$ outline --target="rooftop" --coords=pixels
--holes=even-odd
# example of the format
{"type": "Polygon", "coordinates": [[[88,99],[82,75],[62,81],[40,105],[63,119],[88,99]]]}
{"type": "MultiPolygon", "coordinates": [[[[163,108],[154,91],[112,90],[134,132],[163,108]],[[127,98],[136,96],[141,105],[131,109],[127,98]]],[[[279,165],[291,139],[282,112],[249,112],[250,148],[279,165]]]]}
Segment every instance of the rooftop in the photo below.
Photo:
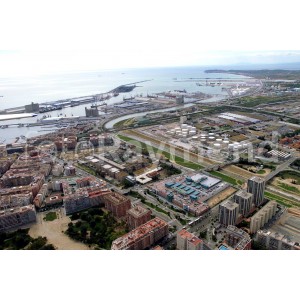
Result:
{"type": "Polygon", "coordinates": [[[227,202],[221,204],[220,206],[222,206],[230,210],[236,209],[236,208],[240,206],[238,204],[231,201],[227,201],[227,202]]]}
{"type": "Polygon", "coordinates": [[[145,214],[149,212],[150,210],[139,205],[135,205],[137,206],[132,207],[127,213],[135,217],[137,217],[145,214]]]}
{"type": "Polygon", "coordinates": [[[119,238],[114,241],[112,245],[112,249],[125,249],[129,247],[139,239],[158,229],[168,225],[166,222],[157,217],[140,226],[119,238]]]}
{"type": "Polygon", "coordinates": [[[248,198],[252,197],[252,194],[247,192],[248,191],[243,190],[239,190],[235,195],[243,198],[248,198]]]}
{"type": "Polygon", "coordinates": [[[257,176],[254,176],[249,179],[250,180],[258,183],[262,183],[266,181],[262,178],[257,176]]]}

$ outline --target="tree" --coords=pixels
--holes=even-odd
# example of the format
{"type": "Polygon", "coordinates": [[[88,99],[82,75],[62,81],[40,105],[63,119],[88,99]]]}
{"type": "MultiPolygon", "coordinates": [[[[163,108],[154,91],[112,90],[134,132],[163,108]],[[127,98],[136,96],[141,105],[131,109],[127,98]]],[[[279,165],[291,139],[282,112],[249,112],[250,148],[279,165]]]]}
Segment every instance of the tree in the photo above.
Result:
{"type": "Polygon", "coordinates": [[[40,249],[41,250],[55,250],[55,247],[51,244],[47,244],[40,249]]]}
{"type": "Polygon", "coordinates": [[[267,143],[264,147],[264,149],[268,150],[266,151],[271,151],[272,149],[272,147],[268,144],[267,143]]]}
{"type": "Polygon", "coordinates": [[[202,232],[201,231],[199,237],[202,238],[204,238],[204,240],[207,236],[207,230],[206,230],[202,232]]]}
{"type": "Polygon", "coordinates": [[[20,234],[22,233],[18,233],[16,237],[15,238],[15,244],[17,248],[17,249],[21,249],[28,245],[28,244],[30,241],[30,237],[26,235],[20,234]]]}
{"type": "Polygon", "coordinates": [[[42,247],[46,245],[47,241],[47,239],[48,238],[39,236],[38,238],[33,240],[31,244],[28,248],[30,250],[38,250],[42,248],[42,247]]]}

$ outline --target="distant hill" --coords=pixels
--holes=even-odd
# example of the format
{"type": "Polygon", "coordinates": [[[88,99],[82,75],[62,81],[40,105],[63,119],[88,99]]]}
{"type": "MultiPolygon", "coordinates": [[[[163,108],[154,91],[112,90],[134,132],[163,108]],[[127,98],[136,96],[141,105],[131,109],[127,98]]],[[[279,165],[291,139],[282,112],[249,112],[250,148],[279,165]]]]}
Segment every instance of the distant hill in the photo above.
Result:
{"type": "Polygon", "coordinates": [[[234,74],[239,75],[248,76],[260,79],[266,79],[266,78],[270,79],[279,80],[279,79],[286,80],[300,80],[300,69],[279,69],[278,64],[276,69],[267,68],[261,69],[226,69],[228,70],[220,69],[213,69],[207,70],[204,72],[209,73],[221,73],[234,74]]]}
{"type": "Polygon", "coordinates": [[[300,70],[300,62],[287,63],[283,63],[273,64],[274,63],[266,64],[256,64],[246,63],[247,62],[233,65],[229,65],[217,66],[218,70],[277,70],[300,70]]]}

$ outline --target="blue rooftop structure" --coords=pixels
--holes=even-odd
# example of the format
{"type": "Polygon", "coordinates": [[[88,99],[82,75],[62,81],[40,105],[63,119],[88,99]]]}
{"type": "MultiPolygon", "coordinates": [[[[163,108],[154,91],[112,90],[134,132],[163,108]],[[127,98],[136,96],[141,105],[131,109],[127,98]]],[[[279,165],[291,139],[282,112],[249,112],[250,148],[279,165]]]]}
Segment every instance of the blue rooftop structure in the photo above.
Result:
{"type": "Polygon", "coordinates": [[[198,197],[194,195],[190,195],[190,199],[193,201],[195,201],[199,198],[198,197]]]}
{"type": "Polygon", "coordinates": [[[165,186],[168,188],[172,187],[174,184],[173,182],[168,182],[164,184],[166,185],[165,186]]]}
{"type": "Polygon", "coordinates": [[[174,197],[173,193],[168,193],[167,198],[168,201],[173,202],[171,201],[175,198],[174,197]]]}
{"type": "Polygon", "coordinates": [[[222,245],[219,247],[219,250],[229,250],[226,246],[222,245]]]}

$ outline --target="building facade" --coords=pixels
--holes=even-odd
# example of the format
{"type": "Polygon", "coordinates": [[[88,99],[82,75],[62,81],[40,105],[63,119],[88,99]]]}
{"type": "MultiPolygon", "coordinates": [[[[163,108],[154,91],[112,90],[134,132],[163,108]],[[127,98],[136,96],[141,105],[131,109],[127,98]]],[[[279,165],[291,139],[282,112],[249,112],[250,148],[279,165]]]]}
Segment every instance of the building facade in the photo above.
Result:
{"type": "Polygon", "coordinates": [[[150,210],[139,205],[136,205],[127,211],[127,224],[129,229],[132,230],[147,222],[151,219],[151,212],[150,210]]]}
{"type": "Polygon", "coordinates": [[[163,238],[168,235],[169,230],[168,228],[168,224],[164,221],[157,217],[140,226],[119,238],[113,241],[111,249],[114,250],[143,250],[152,246],[157,242],[163,238]]]}
{"type": "Polygon", "coordinates": [[[243,215],[243,216],[247,216],[250,212],[252,208],[253,202],[253,195],[243,190],[239,190],[234,196],[234,202],[238,204],[239,206],[239,213],[243,215]]]}
{"type": "Polygon", "coordinates": [[[248,180],[248,186],[247,191],[253,195],[253,202],[256,207],[260,206],[264,201],[265,182],[265,180],[259,177],[255,176],[248,180]]]}
{"type": "Polygon", "coordinates": [[[29,206],[18,207],[13,209],[5,210],[0,211],[0,232],[2,232],[22,226],[23,226],[30,223],[36,222],[36,213],[35,209],[33,205],[27,205],[29,206]]]}
{"type": "Polygon", "coordinates": [[[257,232],[260,229],[276,214],[277,207],[277,203],[274,201],[269,201],[266,205],[259,210],[256,214],[251,217],[250,228],[250,232],[253,233],[257,232]]]}
{"type": "Polygon", "coordinates": [[[219,206],[219,221],[222,225],[226,226],[231,225],[235,225],[237,221],[239,213],[239,205],[236,203],[229,201],[227,201],[219,206]]]}
{"type": "Polygon", "coordinates": [[[177,249],[180,250],[203,250],[203,241],[197,237],[193,234],[184,229],[183,229],[177,233],[177,249]]]}
{"type": "Polygon", "coordinates": [[[280,233],[271,231],[262,230],[258,230],[255,240],[262,246],[269,250],[300,250],[300,247],[299,242],[294,241],[288,237],[287,237],[280,233]]]}
{"type": "Polygon", "coordinates": [[[251,243],[252,241],[250,236],[248,233],[241,229],[231,225],[229,225],[226,230],[226,242],[232,249],[237,250],[250,250],[251,248],[251,243]]]}
{"type": "Polygon", "coordinates": [[[131,207],[131,202],[128,198],[121,194],[114,192],[111,193],[104,196],[104,200],[105,208],[110,211],[113,215],[113,216],[117,218],[121,218],[126,216],[127,212],[131,207]]]}

